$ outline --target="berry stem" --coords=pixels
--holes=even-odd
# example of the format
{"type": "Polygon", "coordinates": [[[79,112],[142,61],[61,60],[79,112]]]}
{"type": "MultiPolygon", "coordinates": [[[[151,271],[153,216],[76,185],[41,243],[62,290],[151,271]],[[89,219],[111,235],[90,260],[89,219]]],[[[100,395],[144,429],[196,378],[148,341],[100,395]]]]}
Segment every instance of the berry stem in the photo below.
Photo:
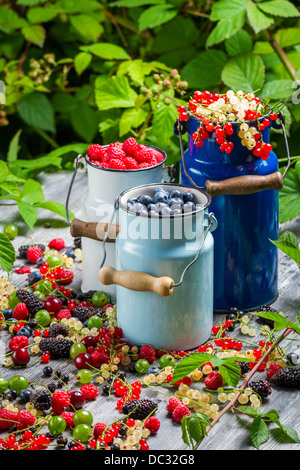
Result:
{"type": "MultiPolygon", "coordinates": [[[[206,429],[206,435],[220,419],[229,409],[233,407],[241,393],[247,386],[249,381],[256,372],[260,366],[273,350],[278,346],[281,341],[287,337],[290,333],[294,331],[292,327],[285,330],[285,331],[269,349],[267,349],[260,359],[246,377],[244,381],[241,385],[238,391],[234,397],[222,410],[206,429]]],[[[196,447],[196,448],[200,445],[200,441],[196,447]]]]}

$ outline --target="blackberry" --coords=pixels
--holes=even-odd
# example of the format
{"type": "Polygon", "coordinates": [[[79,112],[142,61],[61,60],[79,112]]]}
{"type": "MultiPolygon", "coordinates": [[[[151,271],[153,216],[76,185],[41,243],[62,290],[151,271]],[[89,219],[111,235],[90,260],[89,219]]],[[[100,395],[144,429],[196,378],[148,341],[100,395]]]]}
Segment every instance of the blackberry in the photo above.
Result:
{"type": "Polygon", "coordinates": [[[277,371],[271,378],[272,383],[273,383],[279,387],[285,388],[288,389],[300,389],[300,370],[299,368],[295,369],[290,367],[286,368],[283,368],[277,371]]]}
{"type": "Polygon", "coordinates": [[[101,314],[102,310],[94,307],[75,307],[75,308],[71,310],[71,315],[76,318],[83,323],[87,320],[93,315],[97,314],[100,316],[99,314],[101,314]]]}
{"type": "Polygon", "coordinates": [[[36,297],[32,291],[24,289],[19,289],[15,292],[19,300],[25,304],[31,316],[34,316],[38,311],[43,309],[44,308],[44,304],[41,300],[36,297]]]}
{"type": "MultiPolygon", "coordinates": [[[[270,328],[274,328],[274,320],[265,318],[258,316],[257,317],[258,322],[264,325],[268,325],[270,328]]],[[[277,310],[276,310],[270,306],[266,305],[262,305],[264,306],[260,306],[257,312],[273,312],[278,313],[277,310]]]]}
{"type": "Polygon", "coordinates": [[[60,323],[53,323],[48,330],[49,334],[50,337],[53,338],[59,336],[57,335],[68,336],[69,332],[68,328],[64,325],[60,323]]]}
{"type": "Polygon", "coordinates": [[[87,292],[83,293],[79,293],[77,297],[78,300],[83,301],[91,301],[92,298],[94,294],[94,293],[98,292],[95,290],[90,290],[87,292]]]}
{"type": "Polygon", "coordinates": [[[151,413],[157,408],[157,403],[152,400],[148,399],[140,399],[138,400],[133,400],[129,402],[122,406],[122,413],[128,415],[126,414],[130,414],[130,418],[132,418],[136,420],[144,420],[151,413]]]}
{"type": "Polygon", "coordinates": [[[242,375],[246,375],[249,371],[250,370],[249,363],[243,361],[239,361],[238,364],[240,366],[241,372],[242,375]]]}
{"type": "Polygon", "coordinates": [[[255,392],[263,399],[263,398],[267,398],[271,393],[272,391],[270,385],[268,381],[258,380],[257,381],[253,381],[249,383],[250,388],[255,392]]]}
{"type": "Polygon", "coordinates": [[[30,244],[26,245],[23,245],[18,248],[18,252],[19,258],[23,259],[27,259],[27,253],[28,249],[32,246],[35,246],[39,248],[43,251],[45,250],[45,245],[43,244],[30,244]]]}
{"type": "Polygon", "coordinates": [[[32,398],[32,402],[34,403],[36,409],[43,411],[48,409],[51,408],[52,402],[52,396],[50,392],[45,389],[43,389],[33,394],[32,398]]]}
{"type": "Polygon", "coordinates": [[[54,392],[56,389],[56,384],[53,382],[51,382],[51,383],[47,385],[48,390],[52,393],[54,393],[54,392]]]}
{"type": "Polygon", "coordinates": [[[74,344],[73,341],[62,338],[44,338],[40,341],[39,345],[40,349],[42,352],[49,351],[51,359],[67,358],[69,357],[70,349],[73,344],[74,344]]]}

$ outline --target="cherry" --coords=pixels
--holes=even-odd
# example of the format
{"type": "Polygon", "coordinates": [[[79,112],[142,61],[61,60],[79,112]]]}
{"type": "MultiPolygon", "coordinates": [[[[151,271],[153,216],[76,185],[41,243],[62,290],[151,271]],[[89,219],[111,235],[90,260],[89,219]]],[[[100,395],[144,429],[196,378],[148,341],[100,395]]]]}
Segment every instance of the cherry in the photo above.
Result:
{"type": "Polygon", "coordinates": [[[12,359],[15,365],[18,366],[24,366],[28,364],[30,360],[30,356],[26,348],[19,348],[15,350],[12,355],[12,359]]]}
{"type": "Polygon", "coordinates": [[[57,313],[62,309],[63,305],[61,300],[55,297],[47,297],[44,303],[44,308],[49,312],[53,313],[57,313]]]}
{"type": "Polygon", "coordinates": [[[93,360],[91,355],[87,353],[81,353],[75,358],[74,363],[76,368],[79,369],[89,369],[93,364],[93,360]]]}
{"type": "Polygon", "coordinates": [[[91,347],[95,348],[97,344],[97,340],[96,337],[92,336],[87,336],[83,338],[81,342],[86,348],[86,349],[90,347],[91,347]]]}
{"type": "Polygon", "coordinates": [[[79,409],[82,408],[86,401],[86,400],[82,392],[78,391],[74,391],[69,394],[70,402],[70,403],[75,409],[79,409]]]}

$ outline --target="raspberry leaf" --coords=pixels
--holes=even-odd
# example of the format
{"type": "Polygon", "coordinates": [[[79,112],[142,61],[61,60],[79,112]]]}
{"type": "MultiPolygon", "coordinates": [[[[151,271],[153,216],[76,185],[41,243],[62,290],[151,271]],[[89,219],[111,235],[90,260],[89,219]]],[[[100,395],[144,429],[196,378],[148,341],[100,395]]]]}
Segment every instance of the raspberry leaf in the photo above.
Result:
{"type": "Polygon", "coordinates": [[[0,234],[0,264],[4,271],[8,273],[8,274],[11,272],[13,265],[15,261],[15,250],[12,244],[5,234],[1,233],[0,234]]]}
{"type": "Polygon", "coordinates": [[[268,440],[269,436],[269,431],[267,426],[261,416],[257,416],[254,420],[251,426],[250,433],[251,431],[251,438],[254,446],[258,449],[264,443],[268,440]]]}

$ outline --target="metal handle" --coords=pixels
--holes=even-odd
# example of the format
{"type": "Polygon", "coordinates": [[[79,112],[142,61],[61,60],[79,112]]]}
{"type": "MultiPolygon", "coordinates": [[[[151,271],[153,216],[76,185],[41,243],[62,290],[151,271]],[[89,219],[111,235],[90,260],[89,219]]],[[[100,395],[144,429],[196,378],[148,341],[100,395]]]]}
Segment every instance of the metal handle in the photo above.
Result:
{"type": "Polygon", "coordinates": [[[74,162],[75,169],[69,186],[65,205],[66,209],[66,216],[68,224],[71,225],[71,223],[69,217],[69,208],[68,210],[69,204],[70,196],[77,172],[84,173],[86,170],[86,162],[84,158],[80,153],[76,158],[74,162]]]}
{"type": "MultiPolygon", "coordinates": [[[[244,195],[253,193],[268,189],[273,189],[278,190],[282,189],[283,184],[283,180],[290,166],[290,155],[284,122],[284,116],[281,111],[279,114],[280,123],[280,127],[282,127],[287,153],[287,165],[282,175],[279,171],[268,175],[245,175],[227,179],[228,180],[216,181],[207,180],[204,188],[199,187],[194,181],[189,174],[186,167],[186,166],[182,137],[181,120],[177,120],[177,133],[179,137],[181,156],[184,172],[186,176],[194,187],[198,189],[204,189],[213,197],[220,195],[244,195]]],[[[184,133],[186,130],[186,124],[184,124],[184,133]]]]}

